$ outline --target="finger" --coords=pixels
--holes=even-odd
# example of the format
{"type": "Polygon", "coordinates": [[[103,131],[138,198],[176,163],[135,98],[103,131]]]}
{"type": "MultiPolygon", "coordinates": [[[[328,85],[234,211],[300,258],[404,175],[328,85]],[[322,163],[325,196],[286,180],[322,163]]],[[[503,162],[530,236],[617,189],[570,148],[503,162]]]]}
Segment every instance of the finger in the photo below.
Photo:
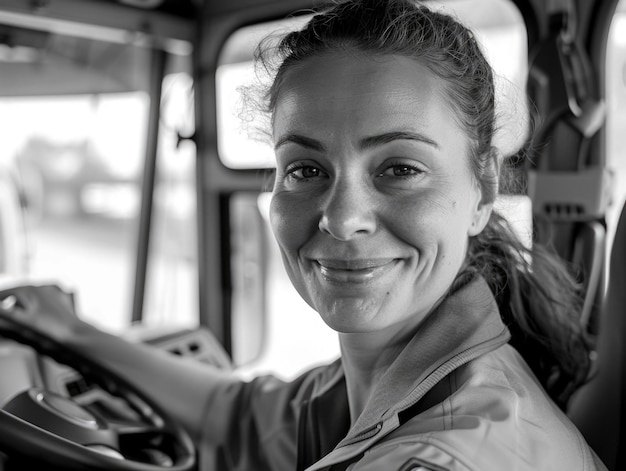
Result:
{"type": "Polygon", "coordinates": [[[0,302],[0,309],[7,311],[12,311],[17,304],[18,303],[16,295],[10,294],[3,298],[0,302]]]}
{"type": "Polygon", "coordinates": [[[0,294],[0,331],[4,334],[15,331],[21,324],[19,321],[22,316],[15,312],[19,310],[19,301],[16,294],[4,292],[0,294]]]}
{"type": "Polygon", "coordinates": [[[30,311],[29,306],[32,306],[33,301],[27,290],[25,290],[21,287],[11,289],[0,292],[0,310],[6,314],[11,315],[18,314],[22,314],[30,311]]]}

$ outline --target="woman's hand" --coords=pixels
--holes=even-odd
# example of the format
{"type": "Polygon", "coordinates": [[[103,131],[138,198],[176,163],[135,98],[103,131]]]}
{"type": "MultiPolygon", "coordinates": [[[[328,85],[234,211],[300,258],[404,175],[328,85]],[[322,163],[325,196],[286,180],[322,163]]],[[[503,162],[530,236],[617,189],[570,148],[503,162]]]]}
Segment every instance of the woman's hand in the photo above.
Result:
{"type": "Polygon", "coordinates": [[[41,335],[59,343],[63,343],[74,335],[77,328],[84,323],[76,316],[74,305],[73,295],[63,290],[59,286],[53,285],[34,286],[26,285],[0,291],[0,334],[4,333],[9,336],[26,337],[30,334],[41,335]]]}

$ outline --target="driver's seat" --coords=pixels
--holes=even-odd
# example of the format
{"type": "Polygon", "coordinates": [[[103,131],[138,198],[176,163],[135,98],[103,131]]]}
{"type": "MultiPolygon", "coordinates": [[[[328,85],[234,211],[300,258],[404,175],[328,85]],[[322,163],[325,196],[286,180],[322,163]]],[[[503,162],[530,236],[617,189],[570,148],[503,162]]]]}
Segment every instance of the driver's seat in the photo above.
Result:
{"type": "Polygon", "coordinates": [[[610,471],[626,470],[626,410],[624,410],[624,398],[626,398],[626,388],[624,370],[626,364],[626,204],[620,217],[611,252],[607,292],[602,304],[599,319],[599,330],[597,340],[597,354],[596,373],[589,382],[578,391],[573,398],[568,409],[568,414],[610,471]]]}

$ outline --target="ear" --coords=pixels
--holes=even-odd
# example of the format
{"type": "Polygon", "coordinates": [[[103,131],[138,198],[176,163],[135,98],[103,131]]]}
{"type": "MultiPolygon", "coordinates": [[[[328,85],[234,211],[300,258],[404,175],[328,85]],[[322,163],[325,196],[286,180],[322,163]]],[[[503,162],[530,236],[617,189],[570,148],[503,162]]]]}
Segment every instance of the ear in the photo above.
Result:
{"type": "Polygon", "coordinates": [[[478,235],[484,229],[488,222],[492,212],[493,208],[493,203],[484,203],[479,200],[475,208],[472,220],[470,226],[468,230],[468,235],[471,237],[478,235]]]}
{"type": "Polygon", "coordinates": [[[472,237],[480,234],[487,224],[493,210],[494,202],[488,202],[484,200],[492,198],[485,198],[482,190],[479,184],[476,182],[472,191],[471,201],[472,211],[470,225],[468,229],[468,236],[472,237]]]}
{"type": "Polygon", "coordinates": [[[486,196],[483,191],[483,187],[476,179],[475,181],[473,206],[474,210],[470,226],[468,230],[468,236],[472,237],[481,233],[488,223],[494,206],[495,198],[498,194],[499,180],[500,163],[495,152],[491,152],[483,170],[483,183],[489,186],[485,189],[489,195],[486,196]]]}

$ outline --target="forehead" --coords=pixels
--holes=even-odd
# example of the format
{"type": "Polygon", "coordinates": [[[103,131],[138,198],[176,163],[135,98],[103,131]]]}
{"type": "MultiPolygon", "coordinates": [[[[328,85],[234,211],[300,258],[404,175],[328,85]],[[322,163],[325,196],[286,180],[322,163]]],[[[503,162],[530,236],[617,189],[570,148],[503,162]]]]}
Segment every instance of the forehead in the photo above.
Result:
{"type": "Polygon", "coordinates": [[[404,95],[404,98],[420,101],[434,90],[435,81],[432,73],[417,60],[399,55],[376,55],[362,52],[328,52],[302,61],[287,71],[278,92],[277,105],[286,98],[292,98],[296,95],[301,99],[326,97],[339,99],[346,96],[344,91],[349,90],[349,98],[354,100],[371,98],[375,94],[386,94],[391,98],[396,95],[404,95]]]}
{"type": "Polygon", "coordinates": [[[386,131],[393,127],[431,133],[444,140],[452,134],[458,135],[461,130],[446,98],[445,89],[438,77],[416,59],[398,55],[375,55],[363,53],[332,52],[310,58],[287,71],[278,92],[273,120],[274,140],[280,133],[293,130],[315,132],[325,135],[348,135],[352,133],[368,134],[386,131]]]}

